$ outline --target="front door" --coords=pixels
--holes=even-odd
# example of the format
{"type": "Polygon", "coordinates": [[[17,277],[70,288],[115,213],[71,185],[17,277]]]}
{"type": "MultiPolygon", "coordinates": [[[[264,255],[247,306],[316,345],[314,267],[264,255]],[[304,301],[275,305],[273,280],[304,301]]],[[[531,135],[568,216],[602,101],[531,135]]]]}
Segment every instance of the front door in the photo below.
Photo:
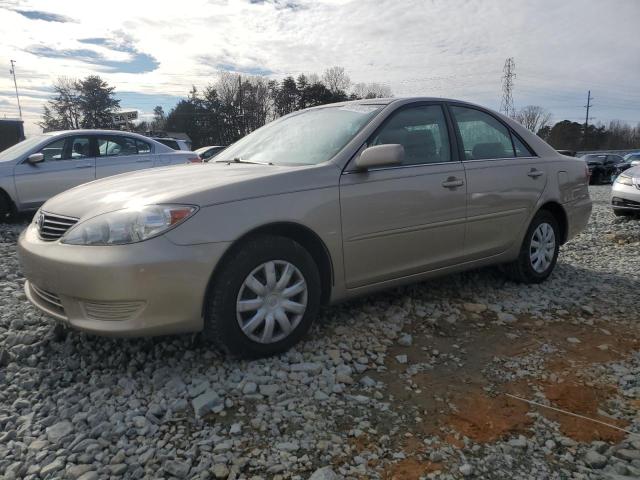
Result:
{"type": "Polygon", "coordinates": [[[404,163],[399,166],[371,169],[365,172],[347,169],[341,177],[340,197],[346,284],[349,289],[403,277],[435,269],[453,263],[463,254],[466,205],[466,184],[463,166],[451,148],[449,131],[442,106],[437,103],[403,108],[393,114],[369,140],[368,146],[384,144],[402,144],[405,150],[404,163]]]}
{"type": "Polygon", "coordinates": [[[467,182],[467,220],[465,248],[467,260],[472,260],[489,257],[506,251],[519,236],[543,192],[547,179],[546,166],[508,127],[492,115],[476,108],[451,104],[450,109],[461,147],[467,182]]]}
{"type": "Polygon", "coordinates": [[[132,137],[121,135],[99,135],[97,138],[98,156],[96,160],[96,178],[102,178],[122,173],[154,167],[154,158],[148,143],[132,137]]]}
{"type": "Polygon", "coordinates": [[[33,164],[23,162],[17,165],[14,170],[14,176],[18,199],[22,209],[36,208],[55,195],[78,185],[91,181],[95,179],[95,157],[93,156],[90,136],[79,135],[56,139],[39,150],[44,156],[44,162],[33,164]]]}

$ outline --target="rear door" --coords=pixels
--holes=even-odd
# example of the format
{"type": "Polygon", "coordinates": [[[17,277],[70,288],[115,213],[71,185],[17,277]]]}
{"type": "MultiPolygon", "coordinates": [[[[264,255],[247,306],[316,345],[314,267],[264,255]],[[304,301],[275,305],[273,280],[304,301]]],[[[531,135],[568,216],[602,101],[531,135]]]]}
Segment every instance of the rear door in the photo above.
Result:
{"type": "Polygon", "coordinates": [[[463,167],[456,154],[451,148],[448,124],[442,105],[438,103],[404,107],[393,113],[369,140],[367,145],[402,144],[405,150],[404,165],[377,168],[362,172],[347,168],[340,179],[340,198],[346,283],[349,289],[403,277],[431,270],[454,263],[463,255],[466,202],[466,185],[463,167]]]}
{"type": "Polygon", "coordinates": [[[154,158],[152,153],[150,144],[144,141],[132,137],[121,135],[97,135],[97,146],[98,156],[96,160],[96,178],[102,178],[122,173],[154,167],[154,158]]]}
{"type": "Polygon", "coordinates": [[[450,104],[449,108],[454,124],[467,181],[467,220],[465,246],[466,261],[493,256],[507,250],[517,238],[540,198],[547,182],[547,174],[545,164],[509,127],[496,117],[481,109],[459,104],[450,104]]]}
{"type": "Polygon", "coordinates": [[[18,198],[22,208],[28,209],[37,207],[53,196],[68,189],[95,179],[95,157],[93,151],[93,137],[89,135],[76,135],[55,139],[45,145],[40,151],[44,156],[44,161],[36,164],[31,164],[25,161],[15,166],[14,172],[15,184],[18,198]]]}

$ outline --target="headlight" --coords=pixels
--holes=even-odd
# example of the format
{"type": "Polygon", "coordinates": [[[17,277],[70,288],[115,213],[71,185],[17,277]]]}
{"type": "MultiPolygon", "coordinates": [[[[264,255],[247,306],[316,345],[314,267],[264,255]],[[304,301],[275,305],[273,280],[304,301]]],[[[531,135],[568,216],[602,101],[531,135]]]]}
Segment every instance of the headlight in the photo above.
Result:
{"type": "Polygon", "coordinates": [[[619,183],[623,185],[633,186],[633,181],[632,177],[622,174],[617,177],[616,182],[617,183],[619,183]]]}
{"type": "Polygon", "coordinates": [[[140,242],[159,235],[178,225],[197,212],[197,207],[188,205],[149,205],[138,208],[129,208],[99,215],[76,225],[62,237],[61,242],[65,244],[80,245],[119,245],[140,242]]]}

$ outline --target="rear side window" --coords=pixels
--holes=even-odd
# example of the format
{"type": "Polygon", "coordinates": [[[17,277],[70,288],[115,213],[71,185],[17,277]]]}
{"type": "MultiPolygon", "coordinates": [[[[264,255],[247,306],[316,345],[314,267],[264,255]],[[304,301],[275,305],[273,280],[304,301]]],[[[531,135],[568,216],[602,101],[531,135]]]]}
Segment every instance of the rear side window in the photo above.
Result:
{"type": "Polygon", "coordinates": [[[136,140],[136,144],[138,153],[141,154],[147,154],[151,152],[151,148],[149,144],[145,142],[140,140],[136,140]]]}
{"type": "Polygon", "coordinates": [[[180,148],[178,144],[175,140],[159,139],[158,140],[159,142],[175,150],[179,150],[180,148]]]}
{"type": "Polygon", "coordinates": [[[450,145],[445,118],[441,106],[436,105],[406,108],[401,110],[393,115],[374,136],[369,143],[369,146],[388,144],[402,144],[405,151],[404,165],[413,165],[446,162],[451,160],[450,145]]]}
{"type": "Polygon", "coordinates": [[[527,146],[516,136],[512,134],[513,143],[517,157],[531,157],[535,156],[535,155],[528,146],[527,146]]]}
{"type": "Polygon", "coordinates": [[[452,106],[451,111],[461,136],[466,161],[469,160],[510,158],[514,157],[514,151],[509,130],[491,115],[475,109],[457,106],[452,106]]]}
{"type": "Polygon", "coordinates": [[[73,137],[70,139],[71,145],[70,150],[70,154],[72,159],[77,159],[86,158],[92,156],[91,154],[90,139],[87,137],[73,137]]]}
{"type": "Polygon", "coordinates": [[[107,137],[98,137],[97,141],[99,156],[103,157],[110,156],[120,156],[137,155],[137,150],[135,139],[129,137],[113,136],[109,136],[107,137]]]}

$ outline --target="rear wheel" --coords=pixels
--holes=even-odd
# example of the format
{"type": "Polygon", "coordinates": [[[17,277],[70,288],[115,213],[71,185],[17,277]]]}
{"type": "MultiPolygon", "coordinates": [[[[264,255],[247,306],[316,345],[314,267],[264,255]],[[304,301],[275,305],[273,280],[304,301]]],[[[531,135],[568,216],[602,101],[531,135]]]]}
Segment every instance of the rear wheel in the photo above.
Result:
{"type": "Polygon", "coordinates": [[[210,289],[205,310],[204,337],[213,341],[230,354],[243,357],[257,357],[271,355],[285,351],[301,339],[310,327],[318,312],[320,301],[320,278],[317,266],[310,254],[298,243],[288,238],[268,235],[263,235],[250,240],[241,245],[221,267],[210,289]]]}
{"type": "Polygon", "coordinates": [[[11,213],[11,204],[9,200],[6,195],[5,193],[0,190],[0,220],[3,220],[7,218],[11,213]]]}
{"type": "Polygon", "coordinates": [[[558,222],[552,214],[545,210],[541,210],[534,217],[524,238],[518,258],[506,267],[507,273],[513,280],[524,283],[539,283],[545,280],[554,269],[559,251],[560,233],[558,222]]]}

